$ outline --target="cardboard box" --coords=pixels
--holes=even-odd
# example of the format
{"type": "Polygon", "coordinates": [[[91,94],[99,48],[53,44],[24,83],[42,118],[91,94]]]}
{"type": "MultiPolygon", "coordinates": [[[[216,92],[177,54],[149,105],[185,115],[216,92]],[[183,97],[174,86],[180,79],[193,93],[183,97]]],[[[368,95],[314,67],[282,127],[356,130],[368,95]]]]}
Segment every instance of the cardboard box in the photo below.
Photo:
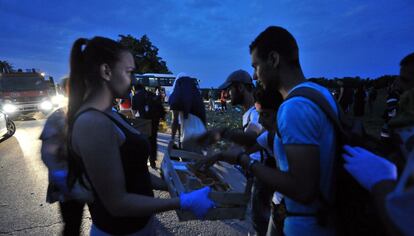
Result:
{"type": "MultiPolygon", "coordinates": [[[[172,149],[172,145],[170,144],[161,164],[162,175],[168,186],[171,197],[176,197],[185,192],[189,192],[207,186],[211,186],[212,190],[209,196],[216,204],[216,208],[210,210],[204,219],[209,220],[244,219],[248,203],[250,198],[252,181],[251,179],[246,179],[244,175],[233,166],[223,162],[216,163],[208,170],[206,174],[199,172],[195,173],[186,165],[205,157],[199,154],[176,149],[172,149]]],[[[176,211],[180,221],[196,220],[198,218],[188,211],[184,211],[178,210],[176,211]]]]}

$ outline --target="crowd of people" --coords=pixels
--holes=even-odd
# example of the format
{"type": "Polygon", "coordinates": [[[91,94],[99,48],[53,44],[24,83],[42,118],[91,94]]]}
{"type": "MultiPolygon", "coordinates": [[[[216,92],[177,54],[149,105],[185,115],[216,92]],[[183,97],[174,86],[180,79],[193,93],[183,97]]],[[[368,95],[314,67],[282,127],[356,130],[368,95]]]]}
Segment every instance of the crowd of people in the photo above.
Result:
{"type": "MultiPolygon", "coordinates": [[[[257,235],[414,235],[414,228],[411,221],[414,215],[414,187],[412,183],[414,171],[414,52],[400,61],[400,76],[393,86],[399,91],[397,103],[392,97],[387,103],[394,108],[388,111],[387,128],[388,145],[395,145],[386,153],[365,144],[364,139],[347,124],[344,119],[350,103],[343,100],[349,92],[341,91],[338,102],[328,89],[305,79],[300,63],[299,48],[293,35],[281,27],[271,26],[259,34],[249,46],[254,75],[242,70],[233,71],[220,87],[222,110],[226,109],[226,100],[228,95],[232,105],[243,107],[242,130],[219,127],[207,130],[206,109],[196,80],[182,73],[177,76],[168,103],[173,114],[172,141],[179,131],[180,144],[177,148],[202,153],[202,148],[224,139],[238,144],[202,161],[206,168],[219,160],[233,164],[254,181],[251,199],[252,222],[257,235]],[[360,209],[353,209],[356,200],[360,209]],[[346,192],[345,186],[351,186],[351,191],[346,192]]],[[[140,85],[136,83],[131,94],[131,74],[136,67],[131,53],[119,43],[107,38],[96,37],[75,40],[71,53],[70,72],[67,87],[69,106],[58,111],[48,118],[42,134],[42,158],[49,170],[48,202],[59,202],[65,226],[64,235],[78,235],[84,204],[88,205],[92,220],[91,235],[154,235],[154,215],[160,212],[178,209],[190,211],[201,220],[215,204],[208,196],[211,189],[207,187],[169,199],[154,198],[153,189],[167,190],[164,181],[148,171],[147,161],[154,167],[157,156],[156,141],[159,120],[166,114],[154,112],[153,108],[163,100],[140,85]],[[139,117],[152,120],[152,132],[149,139],[135,129],[127,121],[139,117]],[[127,119],[112,107],[117,99],[126,100],[122,103],[132,116],[127,119]]],[[[373,104],[377,93],[360,86],[353,94],[355,103],[367,100],[373,104]]],[[[366,107],[354,104],[354,116],[363,116],[366,107]]]]}

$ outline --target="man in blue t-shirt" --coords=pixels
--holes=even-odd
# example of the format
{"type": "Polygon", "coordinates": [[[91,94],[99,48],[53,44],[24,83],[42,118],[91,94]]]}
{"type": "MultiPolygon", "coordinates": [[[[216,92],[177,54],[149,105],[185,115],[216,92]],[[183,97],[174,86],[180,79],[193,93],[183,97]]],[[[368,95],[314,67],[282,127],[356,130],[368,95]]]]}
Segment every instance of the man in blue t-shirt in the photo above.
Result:
{"type": "MultiPolygon", "coordinates": [[[[334,128],[325,114],[316,104],[304,97],[295,97],[284,102],[279,109],[276,122],[279,135],[275,136],[273,148],[280,170],[272,169],[261,164],[247,155],[241,149],[231,149],[222,153],[221,160],[241,165],[246,170],[265,183],[272,189],[284,195],[287,212],[287,216],[284,222],[283,233],[287,235],[334,235],[334,224],[328,220],[333,218],[328,215],[323,225],[317,216],[321,209],[321,195],[328,201],[332,201],[333,188],[332,174],[336,148],[334,128]]],[[[306,81],[299,62],[299,50],[295,39],[288,31],[280,27],[269,27],[256,38],[250,46],[252,62],[255,72],[254,77],[260,81],[266,90],[279,91],[285,100],[294,89],[301,87],[309,87],[323,94],[336,112],[337,110],[334,99],[327,89],[316,84],[306,81]]],[[[269,224],[268,235],[276,235],[275,224],[276,212],[272,212],[272,220],[269,224]]]]}

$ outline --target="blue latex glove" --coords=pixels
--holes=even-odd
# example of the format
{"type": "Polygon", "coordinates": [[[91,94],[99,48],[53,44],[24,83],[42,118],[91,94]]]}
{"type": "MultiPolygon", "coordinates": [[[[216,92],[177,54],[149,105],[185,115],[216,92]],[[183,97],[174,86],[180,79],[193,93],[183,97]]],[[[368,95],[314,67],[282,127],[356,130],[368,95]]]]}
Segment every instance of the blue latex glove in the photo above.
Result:
{"type": "Polygon", "coordinates": [[[204,217],[207,213],[209,209],[214,207],[214,202],[209,199],[208,195],[211,191],[210,187],[204,187],[204,188],[188,193],[184,193],[180,194],[180,205],[182,210],[188,210],[190,211],[200,219],[204,218],[204,217]]]}
{"type": "Polygon", "coordinates": [[[56,170],[51,172],[51,179],[54,184],[58,187],[60,191],[66,194],[69,190],[67,184],[67,179],[68,171],[66,170],[56,170]]]}
{"type": "Polygon", "coordinates": [[[378,156],[374,154],[367,150],[360,147],[353,147],[346,145],[344,147],[345,152],[342,156],[346,162],[344,168],[367,190],[371,191],[374,185],[384,180],[397,180],[397,169],[395,165],[384,158],[378,156]]]}

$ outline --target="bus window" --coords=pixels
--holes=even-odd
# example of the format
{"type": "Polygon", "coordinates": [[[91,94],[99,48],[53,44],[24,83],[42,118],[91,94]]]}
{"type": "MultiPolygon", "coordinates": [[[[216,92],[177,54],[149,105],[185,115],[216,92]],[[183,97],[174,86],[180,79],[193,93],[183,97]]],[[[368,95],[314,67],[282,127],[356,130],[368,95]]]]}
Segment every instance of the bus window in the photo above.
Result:
{"type": "Polygon", "coordinates": [[[149,83],[148,83],[150,87],[155,87],[159,85],[158,82],[157,78],[151,77],[149,79],[149,83]]]}

